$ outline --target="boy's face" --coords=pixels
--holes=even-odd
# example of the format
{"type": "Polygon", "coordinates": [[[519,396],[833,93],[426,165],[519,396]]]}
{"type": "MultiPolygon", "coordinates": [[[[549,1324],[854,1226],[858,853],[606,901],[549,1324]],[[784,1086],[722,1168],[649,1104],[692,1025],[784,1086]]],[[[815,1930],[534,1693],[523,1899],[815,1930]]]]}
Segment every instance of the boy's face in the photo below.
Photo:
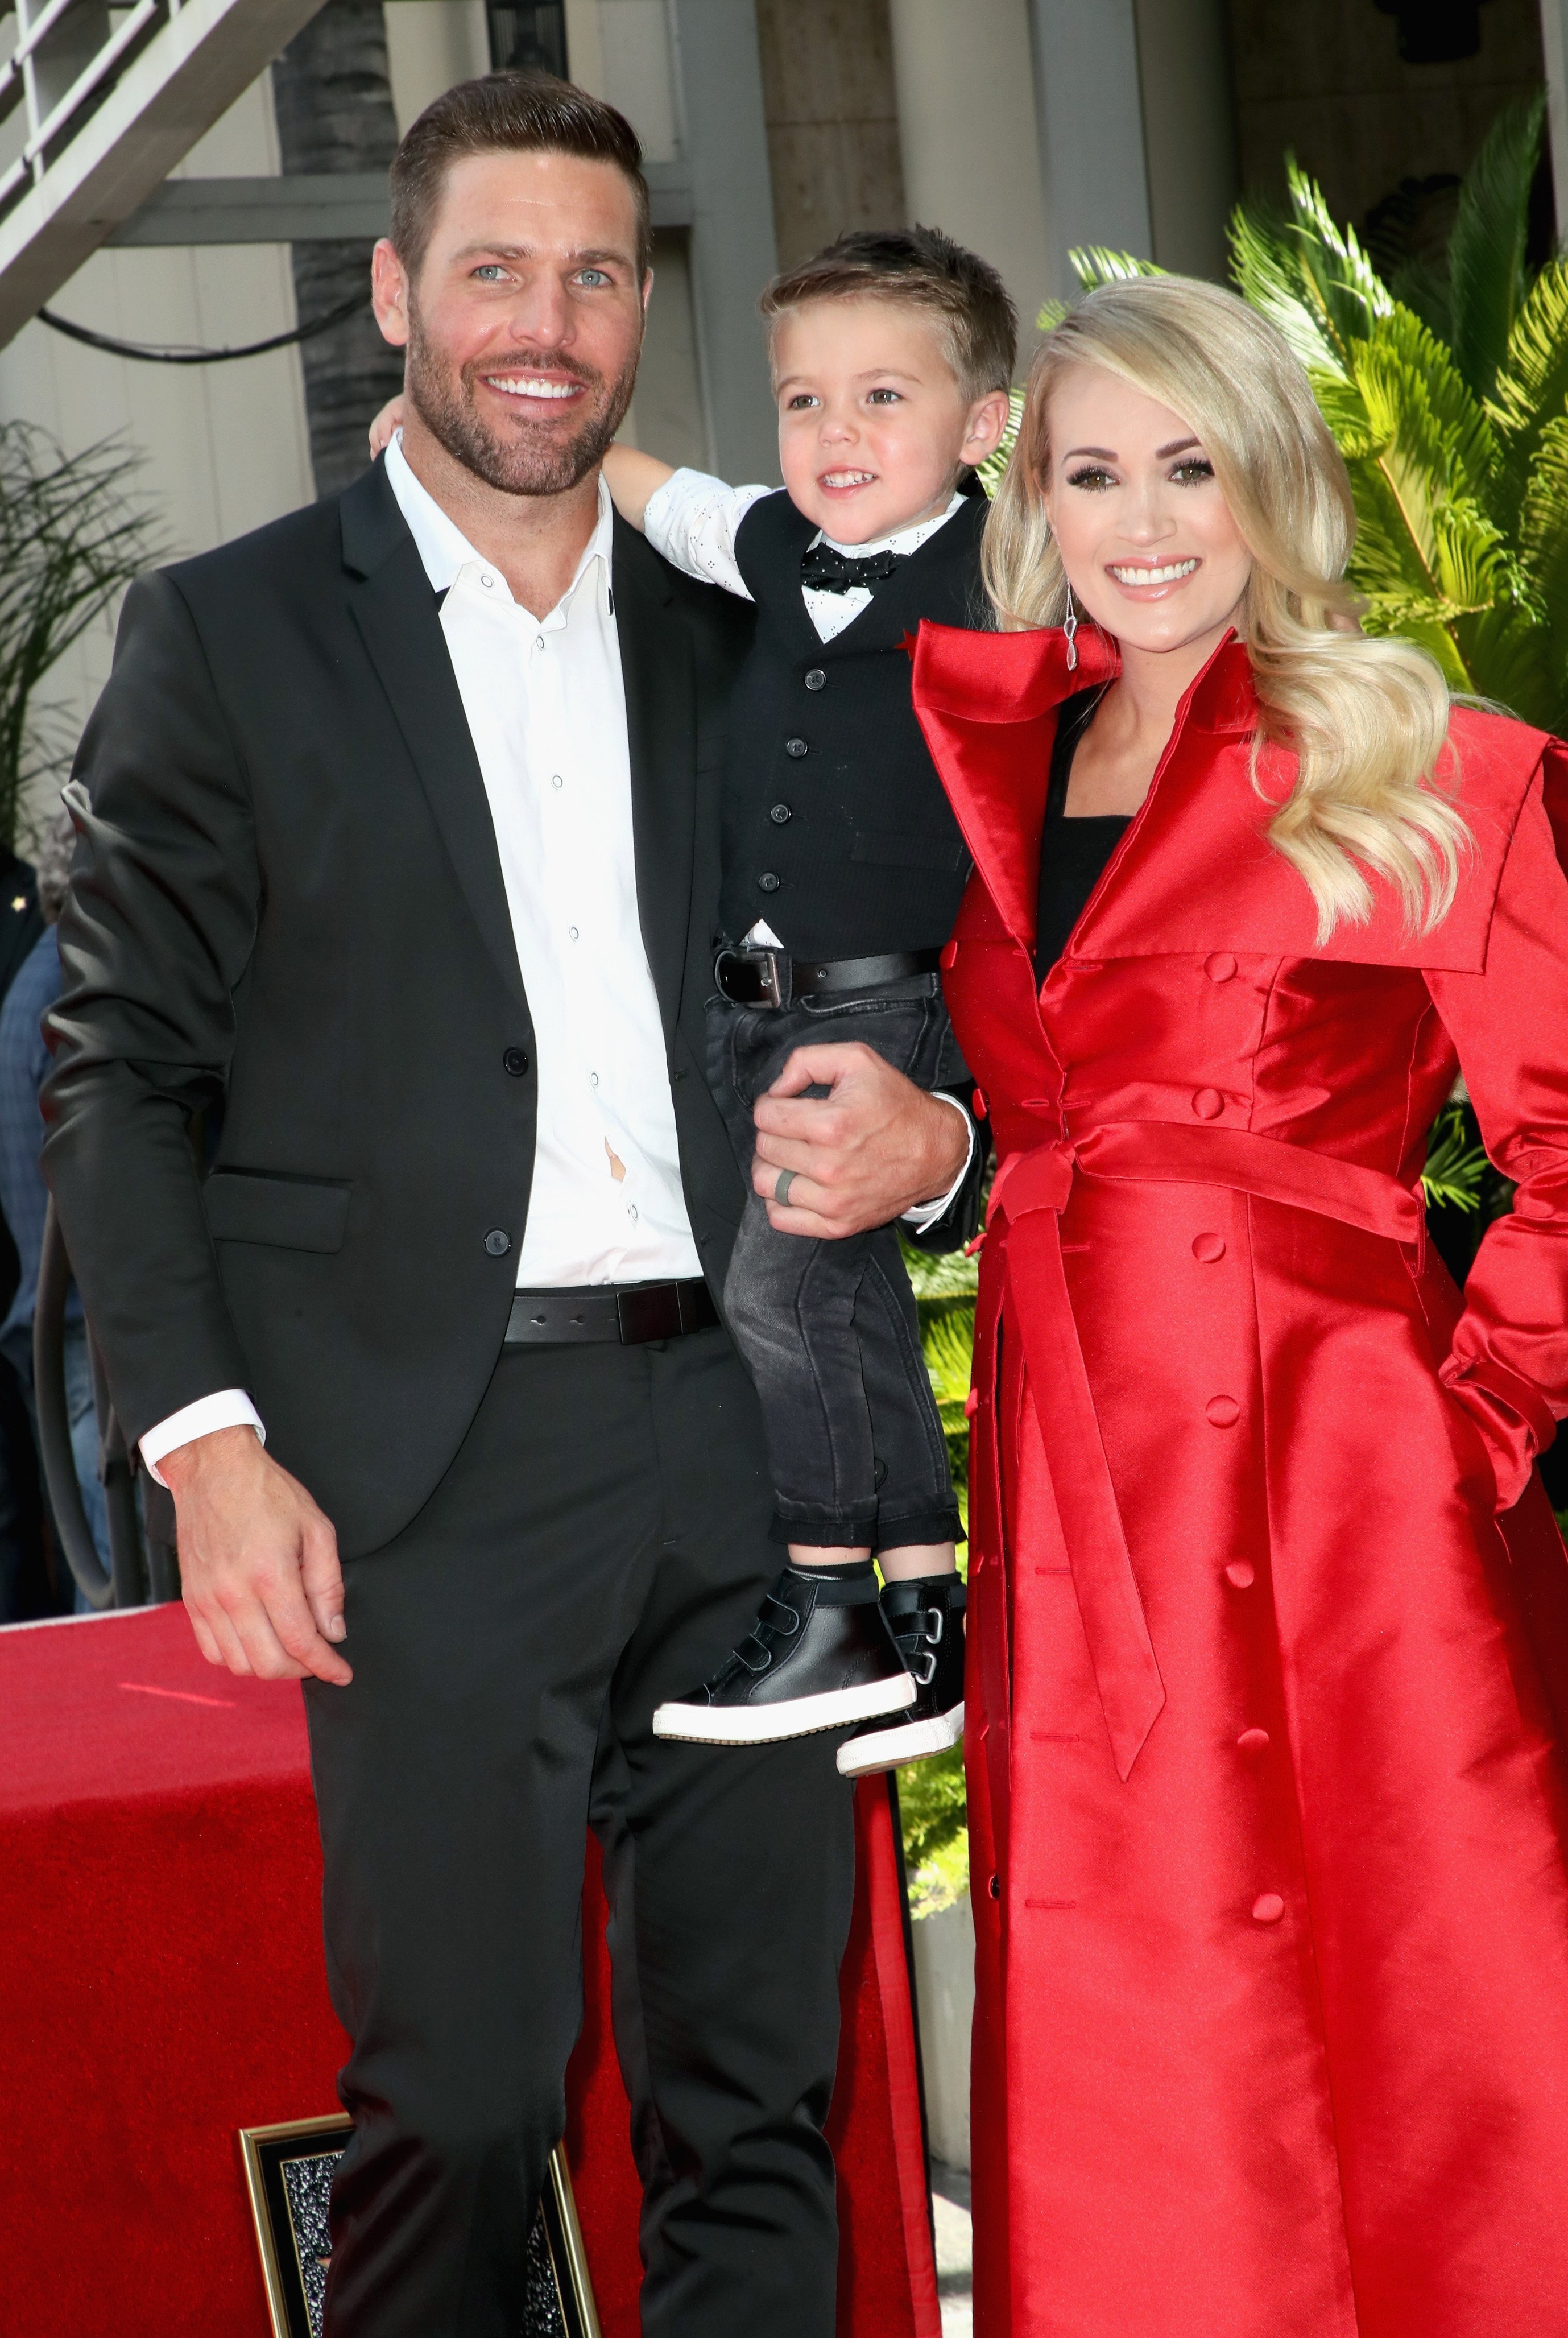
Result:
{"type": "Polygon", "coordinates": [[[772,347],[783,482],[795,506],[841,545],[866,544],[944,511],[961,465],[980,463],[995,448],[1006,424],[1008,398],[999,391],[971,403],[958,384],[936,322],[926,313],[884,298],[813,300],[775,321],[772,347]]]}

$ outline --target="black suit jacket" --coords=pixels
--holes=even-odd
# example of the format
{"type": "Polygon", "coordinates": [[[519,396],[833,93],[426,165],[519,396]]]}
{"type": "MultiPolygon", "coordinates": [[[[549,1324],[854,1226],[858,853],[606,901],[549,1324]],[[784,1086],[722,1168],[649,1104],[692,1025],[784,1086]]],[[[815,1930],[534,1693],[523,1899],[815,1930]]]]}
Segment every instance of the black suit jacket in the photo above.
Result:
{"type": "MultiPolygon", "coordinates": [[[[138,584],[127,597],[112,676],[84,734],[71,792],[82,835],[60,940],[65,983],[54,1019],[44,1164],[122,1420],[132,1439],[202,1394],[238,1385],[254,1395],[276,1457],[310,1486],[352,1554],[386,1541],[429,1496],[471,1422],[501,1348],[527,1210],[534,1154],[537,1056],[484,787],[426,575],[379,465],[341,496],[138,584]],[[215,1163],[204,1184],[189,1138],[192,1112],[217,1103],[223,1112],[215,1163]]],[[[720,1291],[745,1189],[702,1074],[702,1018],[719,880],[719,792],[726,697],[750,641],[751,611],[730,596],[682,578],[617,522],[612,571],[626,693],[640,918],[664,1027],[688,1208],[709,1280],[720,1291]]]]}

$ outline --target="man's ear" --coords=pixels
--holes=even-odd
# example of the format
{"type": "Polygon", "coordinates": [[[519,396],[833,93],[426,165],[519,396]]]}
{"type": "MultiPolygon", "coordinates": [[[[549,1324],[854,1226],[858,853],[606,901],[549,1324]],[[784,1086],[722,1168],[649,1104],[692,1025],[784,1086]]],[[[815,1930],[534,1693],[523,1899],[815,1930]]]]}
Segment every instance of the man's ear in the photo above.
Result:
{"type": "Polygon", "coordinates": [[[641,290],[641,295],[643,321],[645,328],[648,310],[654,282],[654,270],[651,268],[645,272],[641,290]]]}
{"type": "Polygon", "coordinates": [[[385,340],[395,347],[407,347],[410,335],[408,314],[408,280],[401,260],[388,238],[382,238],[375,244],[371,263],[371,294],[376,320],[385,340]]]}

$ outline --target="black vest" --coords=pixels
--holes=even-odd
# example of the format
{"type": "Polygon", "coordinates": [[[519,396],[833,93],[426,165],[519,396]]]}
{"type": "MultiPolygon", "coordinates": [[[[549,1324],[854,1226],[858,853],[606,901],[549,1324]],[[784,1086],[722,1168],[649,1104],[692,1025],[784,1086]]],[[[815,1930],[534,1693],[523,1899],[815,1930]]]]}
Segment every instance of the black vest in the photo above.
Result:
{"type": "Polygon", "coordinates": [[[725,939],[739,940],[761,917],[795,958],[831,958],[939,948],[948,939],[971,864],[912,707],[910,648],[922,618],[960,627],[985,623],[978,551],[988,505],[977,493],[877,590],[871,602],[832,642],[820,641],[802,602],[800,561],[818,530],[779,491],[754,504],[737,532],[736,558],[760,613],[754,644],[731,696],[723,800],[723,881],[720,916],[725,939]]]}

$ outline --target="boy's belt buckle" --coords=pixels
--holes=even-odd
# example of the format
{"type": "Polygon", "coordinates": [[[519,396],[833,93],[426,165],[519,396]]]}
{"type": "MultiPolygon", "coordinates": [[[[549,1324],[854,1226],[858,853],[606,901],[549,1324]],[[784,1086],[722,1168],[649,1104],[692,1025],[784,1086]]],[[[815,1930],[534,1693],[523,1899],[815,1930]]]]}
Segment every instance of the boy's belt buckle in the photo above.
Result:
{"type": "Polygon", "coordinates": [[[728,948],[719,951],[715,960],[715,977],[721,994],[733,1002],[778,1009],[789,1006],[792,994],[792,962],[786,950],[728,948]]]}

